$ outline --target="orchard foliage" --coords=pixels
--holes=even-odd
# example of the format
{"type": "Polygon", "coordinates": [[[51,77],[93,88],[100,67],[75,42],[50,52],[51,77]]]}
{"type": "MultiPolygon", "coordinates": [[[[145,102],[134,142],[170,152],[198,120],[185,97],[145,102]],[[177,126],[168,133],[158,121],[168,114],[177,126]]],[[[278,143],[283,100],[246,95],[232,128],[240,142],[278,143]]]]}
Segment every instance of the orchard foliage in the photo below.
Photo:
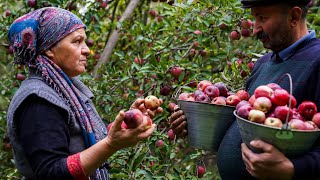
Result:
{"type": "MultiPolygon", "coordinates": [[[[228,88],[234,92],[244,87],[245,81],[251,71],[252,63],[267,51],[262,46],[252,35],[252,26],[242,37],[242,21],[248,19],[253,20],[249,11],[242,9],[239,0],[210,0],[206,1],[192,0],[147,0],[139,1],[133,12],[128,19],[120,20],[131,1],[127,0],[72,0],[8,0],[0,2],[0,70],[1,74],[0,81],[0,136],[3,140],[0,144],[2,148],[0,152],[0,177],[15,178],[19,179],[20,175],[14,167],[11,150],[6,135],[6,112],[10,100],[20,84],[21,75],[17,79],[17,73],[27,76],[27,68],[11,64],[13,60],[12,50],[6,38],[9,26],[16,18],[35,9],[47,6],[54,6],[63,8],[71,11],[79,16],[87,26],[87,43],[91,50],[91,54],[88,61],[88,71],[79,77],[94,91],[96,108],[106,123],[112,122],[119,110],[129,108],[131,103],[137,98],[152,94],[164,100],[163,107],[165,111],[153,120],[158,126],[157,130],[151,138],[133,148],[123,149],[110,158],[112,178],[120,179],[196,179],[198,174],[198,166],[206,167],[206,173],[202,176],[210,179],[219,178],[214,161],[216,154],[188,148],[187,140],[168,137],[169,125],[167,119],[170,114],[169,107],[169,102],[176,102],[176,95],[181,91],[194,91],[194,83],[204,79],[214,82],[222,81],[227,84],[228,88]],[[120,35],[110,56],[102,56],[107,49],[106,44],[111,40],[113,31],[118,31],[120,35]],[[232,31],[240,32],[239,40],[234,40],[230,35],[232,31]],[[180,68],[181,72],[172,74],[172,68],[180,68]],[[163,141],[163,146],[157,146],[158,139],[163,141]],[[105,63],[97,64],[104,59],[105,63]]],[[[315,29],[318,35],[320,31],[319,1],[315,0],[309,11],[308,20],[310,29],[315,29]]]]}

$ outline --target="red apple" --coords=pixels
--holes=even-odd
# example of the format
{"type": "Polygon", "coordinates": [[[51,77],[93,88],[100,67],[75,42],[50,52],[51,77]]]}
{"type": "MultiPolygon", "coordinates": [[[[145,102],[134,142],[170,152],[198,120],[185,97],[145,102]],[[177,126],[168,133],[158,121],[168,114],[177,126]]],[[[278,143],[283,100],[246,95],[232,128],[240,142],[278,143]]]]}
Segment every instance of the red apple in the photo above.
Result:
{"type": "Polygon", "coordinates": [[[241,106],[237,111],[236,110],[238,116],[239,116],[245,119],[248,119],[249,115],[249,113],[253,108],[248,104],[246,105],[241,106]]]}
{"type": "Polygon", "coordinates": [[[129,110],[125,112],[125,117],[124,121],[129,129],[131,129],[135,128],[142,123],[144,117],[141,111],[137,109],[131,109],[133,110],[129,110]]]}
{"type": "Polygon", "coordinates": [[[198,87],[197,85],[198,90],[205,92],[205,90],[208,86],[213,85],[210,81],[206,80],[203,80],[199,82],[198,87]]]}
{"type": "Polygon", "coordinates": [[[286,122],[286,119],[289,112],[289,115],[288,120],[292,119],[293,113],[292,109],[291,109],[287,106],[277,106],[274,111],[275,118],[276,117],[280,119],[284,122],[286,122]]]}
{"type": "Polygon", "coordinates": [[[293,116],[292,114],[292,119],[299,119],[305,121],[304,117],[300,115],[296,108],[294,108],[293,110],[292,108],[293,116]]]}
{"type": "Polygon", "coordinates": [[[244,37],[250,37],[251,34],[251,30],[249,29],[241,29],[241,35],[244,37]]]}
{"type": "Polygon", "coordinates": [[[265,97],[260,97],[256,99],[253,104],[253,108],[257,110],[259,110],[265,113],[266,113],[271,109],[272,105],[272,104],[269,98],[265,97]]]}
{"type": "Polygon", "coordinates": [[[169,141],[170,140],[174,140],[175,139],[175,135],[172,129],[170,129],[167,133],[169,141]]]}
{"type": "Polygon", "coordinates": [[[266,118],[265,113],[259,110],[251,109],[248,115],[249,122],[250,121],[258,123],[262,123],[264,122],[266,118]]]}
{"type": "Polygon", "coordinates": [[[238,110],[241,106],[246,105],[250,105],[251,107],[251,105],[248,101],[244,100],[241,100],[236,106],[236,110],[238,110]]]}
{"type": "Polygon", "coordinates": [[[157,14],[155,10],[150,10],[149,13],[151,17],[156,17],[156,13],[157,14]]]}
{"type": "Polygon", "coordinates": [[[267,86],[271,88],[272,90],[281,89],[283,88],[279,87],[281,86],[276,83],[270,83],[265,86],[267,86]]]}
{"type": "Polygon", "coordinates": [[[241,27],[244,29],[250,29],[252,25],[252,21],[249,19],[245,20],[242,20],[241,23],[241,27]]]}
{"type": "Polygon", "coordinates": [[[247,100],[245,101],[249,100],[250,96],[248,92],[244,90],[238,90],[235,95],[239,97],[241,101],[242,100],[247,100]]]}
{"type": "Polygon", "coordinates": [[[263,97],[267,97],[267,98],[271,99],[271,98],[273,95],[274,91],[269,87],[265,85],[260,85],[262,86],[258,86],[255,90],[254,92],[255,98],[263,97]]]}
{"type": "Polygon", "coordinates": [[[221,96],[227,97],[228,96],[227,92],[228,94],[228,90],[225,84],[226,83],[220,82],[216,82],[218,83],[214,83],[214,87],[215,85],[219,90],[220,97],[221,96]]]}
{"type": "Polygon", "coordinates": [[[251,73],[254,67],[254,63],[253,62],[249,62],[247,65],[247,66],[249,69],[251,73]]]}
{"type": "Polygon", "coordinates": [[[225,30],[229,27],[224,23],[222,23],[218,25],[219,29],[224,30],[225,30]]]}
{"type": "Polygon", "coordinates": [[[158,140],[156,143],[156,147],[160,147],[159,148],[163,147],[164,143],[163,140],[158,140]]]}
{"type": "Polygon", "coordinates": [[[145,100],[144,104],[146,108],[152,110],[156,110],[161,104],[160,100],[156,97],[156,96],[150,95],[146,97],[145,100]]]}
{"type": "Polygon", "coordinates": [[[204,167],[200,165],[197,167],[197,174],[198,178],[204,177],[202,176],[204,175],[206,171],[204,167]]]}
{"type": "Polygon", "coordinates": [[[92,39],[88,39],[86,44],[87,44],[88,47],[92,47],[94,44],[94,40],[92,39]]]}
{"type": "Polygon", "coordinates": [[[100,5],[101,9],[102,7],[103,9],[107,7],[108,3],[107,2],[103,0],[100,5]]]}
{"type": "MultiPolygon", "coordinates": [[[[308,129],[315,130],[320,128],[312,121],[305,121],[305,123],[309,124],[314,128],[307,127],[308,129]]],[[[309,126],[309,125],[308,124],[308,126],[309,126]]]]}
{"type": "Polygon", "coordinates": [[[305,130],[313,130],[317,129],[317,125],[316,125],[311,121],[306,121],[304,122],[305,126],[305,130]]]}
{"type": "Polygon", "coordinates": [[[186,100],[192,95],[189,93],[183,92],[185,93],[181,93],[178,98],[178,100],[186,100]]]}
{"type": "Polygon", "coordinates": [[[206,87],[204,92],[208,97],[212,99],[219,96],[220,92],[219,94],[219,89],[215,86],[213,85],[208,86],[206,87]]]}
{"type": "Polygon", "coordinates": [[[203,33],[199,30],[195,30],[194,33],[194,34],[199,35],[203,33]]]}
{"type": "Polygon", "coordinates": [[[37,3],[37,0],[27,0],[27,5],[30,7],[36,7],[37,3]]]}
{"type": "MultiPolygon", "coordinates": [[[[125,122],[123,121],[122,120],[121,127],[121,128],[125,129],[129,129],[128,128],[125,122]]],[[[114,122],[111,122],[107,127],[107,132],[109,132],[114,122]]]]}
{"type": "Polygon", "coordinates": [[[150,128],[151,128],[153,122],[152,122],[151,118],[147,115],[143,115],[143,120],[147,119],[146,120],[147,122],[147,126],[145,128],[146,130],[150,128]]]}
{"type": "Polygon", "coordinates": [[[162,22],[163,19],[162,16],[157,16],[157,20],[158,22],[162,22]]]}
{"type": "Polygon", "coordinates": [[[312,119],[313,115],[317,113],[317,107],[315,103],[311,101],[305,101],[301,103],[298,107],[298,111],[301,115],[307,119],[312,119]]]}
{"type": "Polygon", "coordinates": [[[222,105],[226,105],[226,98],[222,96],[218,96],[218,97],[213,98],[211,102],[211,104],[222,105]]]}
{"type": "Polygon", "coordinates": [[[6,11],[5,9],[5,16],[7,17],[11,15],[11,11],[7,9],[6,11]]]}
{"type": "Polygon", "coordinates": [[[239,32],[237,30],[233,30],[230,34],[230,35],[231,40],[239,40],[241,36],[239,32]]]}
{"type": "Polygon", "coordinates": [[[313,122],[318,126],[316,127],[320,128],[320,112],[319,112],[315,114],[314,114],[312,118],[312,122],[313,122]]]}
{"type": "Polygon", "coordinates": [[[204,94],[204,92],[200,90],[196,90],[193,94],[194,98],[198,98],[196,97],[200,95],[200,94],[204,94]]]}
{"type": "Polygon", "coordinates": [[[16,79],[20,81],[23,81],[25,78],[26,77],[22,74],[18,73],[16,76],[16,79]]]}
{"type": "Polygon", "coordinates": [[[198,95],[195,99],[195,101],[200,102],[211,102],[211,99],[205,94],[202,94],[198,95]]]}
{"type": "Polygon", "coordinates": [[[281,120],[279,118],[273,117],[267,117],[264,122],[264,125],[275,127],[277,127],[281,128],[283,124],[281,120]]]}
{"type": "Polygon", "coordinates": [[[144,60],[137,57],[135,57],[134,62],[137,64],[142,65],[144,62],[144,60]]]}
{"type": "Polygon", "coordinates": [[[226,104],[231,106],[235,106],[241,101],[239,97],[235,95],[231,95],[227,97],[226,100],[226,104]]]}
{"type": "Polygon", "coordinates": [[[168,107],[171,112],[174,112],[174,107],[177,105],[175,103],[171,102],[170,102],[168,107]]]}
{"type": "Polygon", "coordinates": [[[252,105],[250,106],[253,106],[255,99],[256,101],[255,95],[253,95],[249,98],[248,102],[252,105]]]}
{"type": "Polygon", "coordinates": [[[178,78],[182,72],[182,68],[181,68],[177,66],[173,67],[170,69],[170,71],[171,75],[176,78],[178,78]]]}
{"type": "Polygon", "coordinates": [[[162,85],[162,87],[160,89],[160,95],[167,96],[170,94],[171,90],[171,88],[170,87],[166,85],[162,85]]]}
{"type": "Polygon", "coordinates": [[[301,130],[305,130],[306,129],[304,121],[297,119],[293,119],[291,120],[290,120],[288,124],[291,129],[301,130]]]}
{"type": "MultiPolygon", "coordinates": [[[[293,108],[295,108],[297,104],[296,98],[294,96],[290,95],[289,102],[291,97],[291,103],[290,107],[293,108]]],[[[289,103],[288,104],[289,106],[289,103]]]]}
{"type": "Polygon", "coordinates": [[[282,106],[287,105],[289,101],[290,95],[286,90],[281,88],[282,89],[275,89],[273,95],[272,97],[271,95],[271,100],[272,104],[278,106],[282,106]]]}

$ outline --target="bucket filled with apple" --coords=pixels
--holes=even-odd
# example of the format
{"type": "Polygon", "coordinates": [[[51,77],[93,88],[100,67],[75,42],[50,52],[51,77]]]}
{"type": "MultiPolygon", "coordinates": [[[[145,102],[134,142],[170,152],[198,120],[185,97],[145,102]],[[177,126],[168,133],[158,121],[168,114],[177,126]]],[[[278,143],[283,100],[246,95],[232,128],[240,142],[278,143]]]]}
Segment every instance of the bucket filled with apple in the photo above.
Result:
{"type": "Polygon", "coordinates": [[[270,84],[258,86],[248,101],[243,101],[238,104],[234,112],[240,131],[243,142],[255,152],[259,153],[259,150],[250,146],[250,141],[257,139],[262,140],[274,146],[286,155],[291,156],[302,154],[310,149],[320,135],[320,114],[317,110],[317,107],[315,103],[311,101],[304,101],[298,105],[294,96],[286,90],[282,88],[276,83],[270,83],[270,84]]]}
{"type": "Polygon", "coordinates": [[[223,82],[219,82],[213,83],[208,80],[203,80],[198,83],[195,91],[191,92],[183,92],[179,94],[178,100],[178,104],[183,111],[187,119],[188,127],[188,142],[190,147],[211,151],[217,151],[222,140],[227,131],[231,124],[235,121],[235,117],[233,113],[237,104],[243,100],[248,100],[250,96],[246,91],[240,90],[235,93],[229,91],[227,87],[223,82]]]}

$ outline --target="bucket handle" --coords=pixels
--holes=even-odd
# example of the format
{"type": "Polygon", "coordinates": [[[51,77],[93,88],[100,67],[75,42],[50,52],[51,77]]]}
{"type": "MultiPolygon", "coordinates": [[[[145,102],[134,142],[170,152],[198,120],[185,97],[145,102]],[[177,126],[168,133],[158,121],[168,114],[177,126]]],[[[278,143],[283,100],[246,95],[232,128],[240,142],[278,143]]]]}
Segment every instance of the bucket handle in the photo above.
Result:
{"type": "MultiPolygon", "coordinates": [[[[290,110],[289,110],[286,117],[286,121],[285,123],[280,130],[276,133],[276,137],[279,139],[291,139],[293,138],[293,134],[289,127],[288,123],[290,114],[290,110]]],[[[289,73],[285,73],[279,80],[278,82],[280,82],[281,81],[283,77],[287,76],[289,80],[289,84],[290,86],[289,91],[290,95],[289,100],[289,108],[291,107],[292,93],[292,78],[290,74],[289,73]]]]}

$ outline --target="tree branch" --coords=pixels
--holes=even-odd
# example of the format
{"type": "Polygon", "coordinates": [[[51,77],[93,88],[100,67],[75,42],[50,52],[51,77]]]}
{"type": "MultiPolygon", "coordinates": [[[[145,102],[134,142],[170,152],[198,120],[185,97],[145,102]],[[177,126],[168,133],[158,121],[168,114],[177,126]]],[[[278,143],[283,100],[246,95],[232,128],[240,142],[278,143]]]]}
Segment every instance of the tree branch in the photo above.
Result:
{"type": "MultiPolygon", "coordinates": [[[[98,62],[94,68],[93,73],[93,77],[96,78],[100,77],[100,75],[98,75],[98,71],[100,67],[108,61],[112,54],[113,50],[115,47],[121,34],[120,29],[116,28],[111,34],[109,39],[100,58],[98,62]]],[[[120,19],[119,22],[120,23],[124,22],[126,20],[131,17],[131,16],[134,11],[134,10],[139,2],[139,0],[131,0],[123,14],[120,19]]]]}

